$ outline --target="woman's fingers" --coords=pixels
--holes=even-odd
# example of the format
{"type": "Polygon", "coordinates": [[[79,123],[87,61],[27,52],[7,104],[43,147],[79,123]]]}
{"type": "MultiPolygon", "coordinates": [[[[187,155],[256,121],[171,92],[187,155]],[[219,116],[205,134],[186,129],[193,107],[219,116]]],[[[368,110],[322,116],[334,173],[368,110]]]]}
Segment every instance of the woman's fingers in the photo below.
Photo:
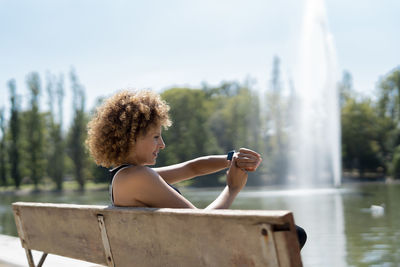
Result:
{"type": "Polygon", "coordinates": [[[257,162],[259,159],[259,157],[257,157],[251,154],[238,154],[238,160],[242,162],[257,162]]]}
{"type": "Polygon", "coordinates": [[[256,157],[248,154],[244,156],[242,155],[237,157],[236,162],[236,166],[242,169],[246,169],[248,171],[255,171],[262,160],[261,158],[256,157]]]}
{"type": "Polygon", "coordinates": [[[254,156],[258,157],[262,156],[260,154],[252,150],[245,148],[240,148],[239,151],[239,153],[250,154],[254,155],[254,156]]]}
{"type": "Polygon", "coordinates": [[[258,166],[257,162],[256,164],[252,163],[243,163],[241,164],[237,164],[237,167],[241,168],[239,169],[244,169],[248,171],[252,171],[256,169],[258,166]]]}
{"type": "Polygon", "coordinates": [[[241,167],[241,163],[238,162],[238,158],[237,155],[234,155],[233,158],[232,166],[229,168],[233,168],[237,170],[235,171],[239,171],[240,169],[240,172],[246,173],[246,171],[244,167],[241,167]]]}
{"type": "Polygon", "coordinates": [[[246,158],[258,160],[261,158],[261,155],[256,152],[249,149],[241,148],[238,153],[238,156],[241,158],[246,158]]]}
{"type": "Polygon", "coordinates": [[[250,171],[255,171],[261,162],[262,161],[261,156],[260,154],[252,150],[245,148],[241,148],[239,151],[234,154],[235,159],[234,162],[237,167],[243,170],[250,171]]]}

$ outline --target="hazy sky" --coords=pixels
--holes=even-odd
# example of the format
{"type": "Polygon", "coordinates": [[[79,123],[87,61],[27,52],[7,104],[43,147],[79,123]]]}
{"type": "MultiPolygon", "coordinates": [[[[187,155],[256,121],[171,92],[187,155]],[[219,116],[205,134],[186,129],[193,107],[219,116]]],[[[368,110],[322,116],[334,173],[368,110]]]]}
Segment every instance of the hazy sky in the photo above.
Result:
{"type": "MultiPolygon", "coordinates": [[[[67,81],[69,70],[73,66],[86,89],[88,110],[92,107],[96,96],[108,95],[118,89],[127,87],[140,88],[151,88],[158,91],[173,86],[200,86],[201,82],[217,85],[224,80],[244,81],[248,75],[256,80],[255,88],[267,88],[270,77],[273,55],[281,57],[283,72],[290,73],[297,53],[304,3],[300,0],[289,0],[275,1],[269,0],[217,1],[213,0],[189,1],[178,0],[158,1],[47,0],[26,1],[0,0],[0,106],[8,107],[9,98],[7,80],[16,78],[18,93],[24,96],[28,94],[26,87],[26,75],[33,71],[39,72],[44,85],[47,70],[54,74],[63,73],[67,81]]],[[[326,6],[330,31],[334,37],[340,69],[352,72],[355,90],[371,94],[379,77],[400,65],[400,0],[326,0],[326,6]]],[[[68,89],[65,109],[70,110],[70,93],[68,89]]],[[[46,94],[43,89],[43,105],[46,94]]]]}

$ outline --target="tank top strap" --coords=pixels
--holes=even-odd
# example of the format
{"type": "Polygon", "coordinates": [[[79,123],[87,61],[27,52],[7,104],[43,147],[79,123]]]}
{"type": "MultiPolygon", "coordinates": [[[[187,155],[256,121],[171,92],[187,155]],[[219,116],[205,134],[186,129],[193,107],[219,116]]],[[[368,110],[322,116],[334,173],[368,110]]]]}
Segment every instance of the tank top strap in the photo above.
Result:
{"type": "Polygon", "coordinates": [[[168,185],[181,195],[183,194],[179,191],[179,189],[168,183],[167,182],[168,185]]]}
{"type": "Polygon", "coordinates": [[[109,194],[111,203],[114,207],[113,189],[112,186],[114,177],[117,172],[123,168],[128,167],[133,165],[131,164],[123,164],[121,165],[109,170],[110,176],[111,177],[110,182],[111,180],[109,187],[109,194]]]}
{"type": "Polygon", "coordinates": [[[109,170],[111,176],[111,180],[112,180],[117,172],[121,169],[125,167],[132,166],[132,164],[123,164],[121,165],[109,170]]]}

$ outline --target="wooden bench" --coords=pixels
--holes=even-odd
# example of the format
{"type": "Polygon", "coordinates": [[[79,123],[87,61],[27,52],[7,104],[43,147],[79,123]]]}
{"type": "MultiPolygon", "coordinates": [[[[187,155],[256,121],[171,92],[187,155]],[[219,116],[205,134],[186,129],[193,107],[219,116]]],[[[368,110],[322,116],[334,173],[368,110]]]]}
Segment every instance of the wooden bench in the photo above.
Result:
{"type": "Polygon", "coordinates": [[[55,254],[108,266],[263,266],[302,266],[298,242],[292,213],[288,211],[234,210],[157,209],[153,208],[124,208],[105,206],[60,204],[17,202],[12,205],[19,236],[30,266],[34,266],[31,249],[44,252],[37,266],[41,266],[48,254],[55,254]]]}

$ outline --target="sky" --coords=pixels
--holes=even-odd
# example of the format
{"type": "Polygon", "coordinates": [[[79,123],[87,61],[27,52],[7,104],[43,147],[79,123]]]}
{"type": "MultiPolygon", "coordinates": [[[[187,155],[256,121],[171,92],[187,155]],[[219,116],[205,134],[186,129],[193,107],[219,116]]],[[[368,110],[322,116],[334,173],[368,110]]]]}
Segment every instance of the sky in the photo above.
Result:
{"type": "MultiPolygon", "coordinates": [[[[9,106],[9,95],[7,83],[10,79],[16,79],[17,93],[22,96],[22,107],[26,106],[29,93],[26,87],[26,76],[34,70],[40,74],[44,90],[47,73],[63,74],[67,80],[71,69],[75,69],[81,83],[85,87],[87,99],[87,111],[92,108],[97,97],[110,95],[117,90],[128,88],[149,88],[159,92],[174,86],[200,87],[203,82],[216,86],[223,81],[236,81],[243,82],[250,77],[254,82],[254,88],[267,88],[271,77],[273,57],[278,56],[281,60],[282,73],[292,73],[298,51],[304,7],[307,0],[251,0],[189,1],[177,0],[161,1],[151,0],[147,1],[61,0],[12,1],[0,0],[0,107],[5,107],[7,117],[9,106]]],[[[378,79],[400,65],[400,19],[398,15],[400,0],[325,0],[329,29],[334,39],[340,71],[347,70],[352,74],[354,89],[362,94],[373,95],[378,79]]],[[[65,110],[71,110],[71,91],[67,82],[65,110]]],[[[47,109],[46,92],[42,90],[42,109],[47,109]]],[[[64,112],[69,122],[71,112],[64,112]]]]}

